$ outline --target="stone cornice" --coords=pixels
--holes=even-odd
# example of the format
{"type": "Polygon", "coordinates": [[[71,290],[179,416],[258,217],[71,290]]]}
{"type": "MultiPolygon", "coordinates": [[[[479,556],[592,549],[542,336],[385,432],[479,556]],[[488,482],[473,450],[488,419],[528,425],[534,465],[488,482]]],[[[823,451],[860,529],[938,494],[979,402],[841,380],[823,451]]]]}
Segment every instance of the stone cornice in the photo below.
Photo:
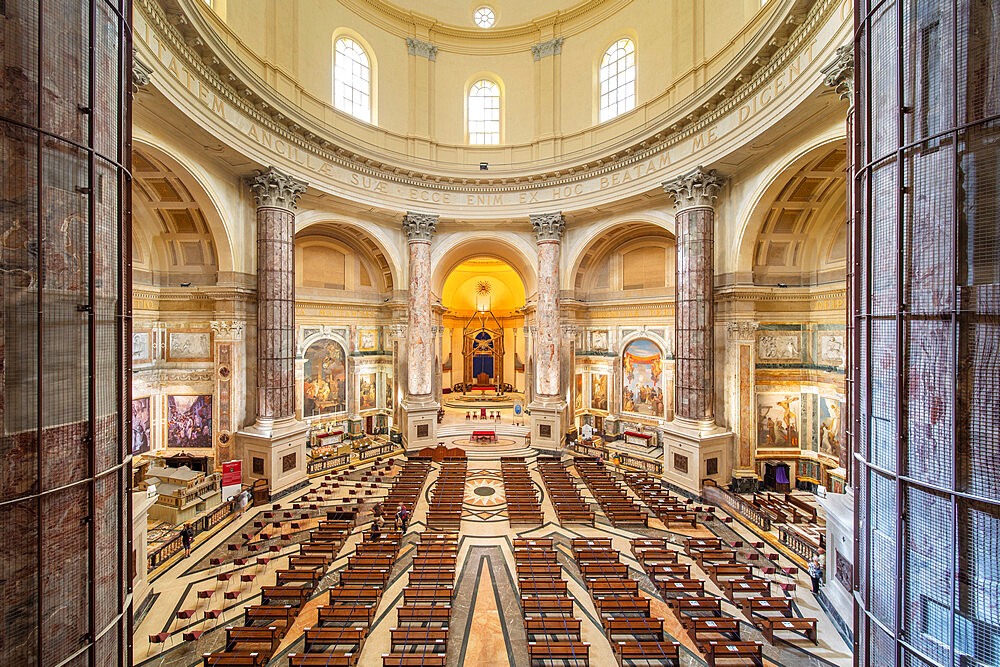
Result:
{"type": "Polygon", "coordinates": [[[202,32],[194,29],[184,13],[195,0],[136,0],[136,6],[162,37],[184,57],[185,64],[209,82],[231,104],[285,141],[321,156],[334,164],[387,181],[413,186],[460,192],[515,192],[522,189],[570,184],[647,161],[655,154],[702,131],[737,108],[802,49],[838,5],[838,0],[788,0],[764,31],[776,36],[758,47],[760,56],[735,59],[691,98],[674,105],[660,118],[652,121],[615,147],[594,147],[600,158],[530,174],[525,173],[486,178],[465,173],[451,176],[429,173],[419,174],[413,169],[379,161],[376,147],[352,147],[351,142],[357,140],[338,136],[336,146],[317,132],[331,136],[332,127],[317,124],[269,90],[261,89],[250,70],[230,52],[217,55],[201,55],[210,51],[207,40],[221,51],[227,50],[220,38],[205,25],[202,32]],[[173,12],[169,18],[160,3],[171,6],[173,12]],[[243,80],[259,88],[254,92],[243,80]],[[796,28],[785,35],[784,27],[796,28]],[[307,123],[315,126],[311,130],[303,126],[307,123]]]}

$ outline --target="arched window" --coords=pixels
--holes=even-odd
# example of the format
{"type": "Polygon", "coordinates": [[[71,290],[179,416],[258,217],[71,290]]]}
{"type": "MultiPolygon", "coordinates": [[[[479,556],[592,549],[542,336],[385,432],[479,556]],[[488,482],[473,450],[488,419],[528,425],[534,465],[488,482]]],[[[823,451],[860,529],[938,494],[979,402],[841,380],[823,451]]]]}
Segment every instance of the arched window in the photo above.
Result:
{"type": "Polygon", "coordinates": [[[334,103],[336,108],[366,122],[371,122],[371,71],[368,57],[361,45],[352,39],[343,37],[336,40],[335,47],[334,90],[334,103]]]}
{"type": "Polygon", "coordinates": [[[499,87],[495,82],[483,79],[473,84],[468,95],[468,125],[469,143],[475,145],[500,144],[500,92],[499,87]]]}
{"type": "Polygon", "coordinates": [[[628,38],[618,40],[606,51],[601,62],[599,74],[600,90],[599,118],[602,123],[634,108],[635,104],[635,50],[633,42],[628,38]]]}

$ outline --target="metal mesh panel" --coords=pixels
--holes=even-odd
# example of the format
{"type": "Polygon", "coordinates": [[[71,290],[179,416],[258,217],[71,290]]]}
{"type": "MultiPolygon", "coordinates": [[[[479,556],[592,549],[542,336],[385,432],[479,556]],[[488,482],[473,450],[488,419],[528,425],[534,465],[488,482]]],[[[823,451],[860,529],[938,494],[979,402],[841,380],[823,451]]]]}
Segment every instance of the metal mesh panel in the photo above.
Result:
{"type": "Polygon", "coordinates": [[[1000,506],[1000,158],[1000,5],[989,0],[898,0],[882,3],[856,2],[856,89],[852,253],[859,259],[852,308],[858,333],[853,343],[851,376],[858,381],[852,413],[856,464],[858,615],[855,657],[858,665],[1000,665],[1000,506]]]}
{"type": "Polygon", "coordinates": [[[127,552],[130,463],[124,456],[126,365],[121,342],[128,330],[125,267],[130,240],[121,216],[127,207],[131,43],[127,27],[130,5],[124,0],[21,0],[7,3],[0,24],[4,39],[0,54],[0,249],[3,255],[0,279],[0,436],[0,563],[0,616],[4,623],[0,660],[1,665],[130,665],[127,552]]]}

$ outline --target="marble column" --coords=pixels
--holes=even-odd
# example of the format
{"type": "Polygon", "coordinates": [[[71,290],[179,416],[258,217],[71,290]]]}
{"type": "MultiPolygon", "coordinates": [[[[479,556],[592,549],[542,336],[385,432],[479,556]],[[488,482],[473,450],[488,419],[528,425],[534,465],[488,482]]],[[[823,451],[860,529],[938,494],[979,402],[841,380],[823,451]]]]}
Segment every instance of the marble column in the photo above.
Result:
{"type": "Polygon", "coordinates": [[[714,233],[715,213],[713,205],[724,180],[713,170],[707,171],[699,167],[688,174],[663,184],[663,189],[675,199],[676,258],[675,357],[676,361],[675,386],[675,419],[707,427],[714,427],[714,233]]]}
{"type": "Polygon", "coordinates": [[[432,446],[436,444],[436,414],[439,406],[433,394],[434,331],[432,321],[430,276],[431,272],[430,245],[438,220],[438,215],[407,212],[402,224],[408,243],[409,269],[408,300],[408,320],[406,336],[407,376],[407,397],[406,401],[407,423],[407,447],[432,446]]]}
{"type": "Polygon", "coordinates": [[[560,329],[558,304],[560,245],[566,222],[561,213],[529,215],[537,240],[538,272],[535,313],[535,394],[531,409],[532,441],[535,446],[553,449],[559,447],[562,442],[563,428],[562,411],[564,404],[560,390],[561,333],[560,329]]]}
{"type": "Polygon", "coordinates": [[[305,446],[309,427],[295,418],[294,241],[295,204],[306,188],[306,184],[271,167],[249,178],[247,183],[256,202],[257,244],[257,412],[254,425],[238,433],[245,483],[264,478],[268,483],[273,500],[307,482],[305,446]]]}
{"type": "Polygon", "coordinates": [[[675,200],[676,260],[674,419],[664,424],[664,477],[668,482],[700,494],[704,480],[710,479],[719,484],[728,484],[736,453],[732,433],[716,425],[714,405],[714,234],[715,214],[713,203],[724,181],[714,172],[699,168],[662,185],[675,200]]]}
{"type": "Polygon", "coordinates": [[[257,247],[257,426],[262,430],[271,428],[275,421],[294,419],[294,359],[295,355],[294,322],[294,206],[307,185],[270,167],[249,179],[250,188],[256,202],[257,247]]]}

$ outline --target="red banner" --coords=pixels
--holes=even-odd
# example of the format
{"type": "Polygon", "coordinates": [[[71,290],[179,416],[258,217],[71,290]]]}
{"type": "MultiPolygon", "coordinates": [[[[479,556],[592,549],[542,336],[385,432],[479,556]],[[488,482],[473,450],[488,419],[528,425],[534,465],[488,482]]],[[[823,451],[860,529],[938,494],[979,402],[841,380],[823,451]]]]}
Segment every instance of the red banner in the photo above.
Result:
{"type": "Polygon", "coordinates": [[[242,477],[240,460],[224,462],[222,465],[222,487],[241,485],[242,477]]]}

